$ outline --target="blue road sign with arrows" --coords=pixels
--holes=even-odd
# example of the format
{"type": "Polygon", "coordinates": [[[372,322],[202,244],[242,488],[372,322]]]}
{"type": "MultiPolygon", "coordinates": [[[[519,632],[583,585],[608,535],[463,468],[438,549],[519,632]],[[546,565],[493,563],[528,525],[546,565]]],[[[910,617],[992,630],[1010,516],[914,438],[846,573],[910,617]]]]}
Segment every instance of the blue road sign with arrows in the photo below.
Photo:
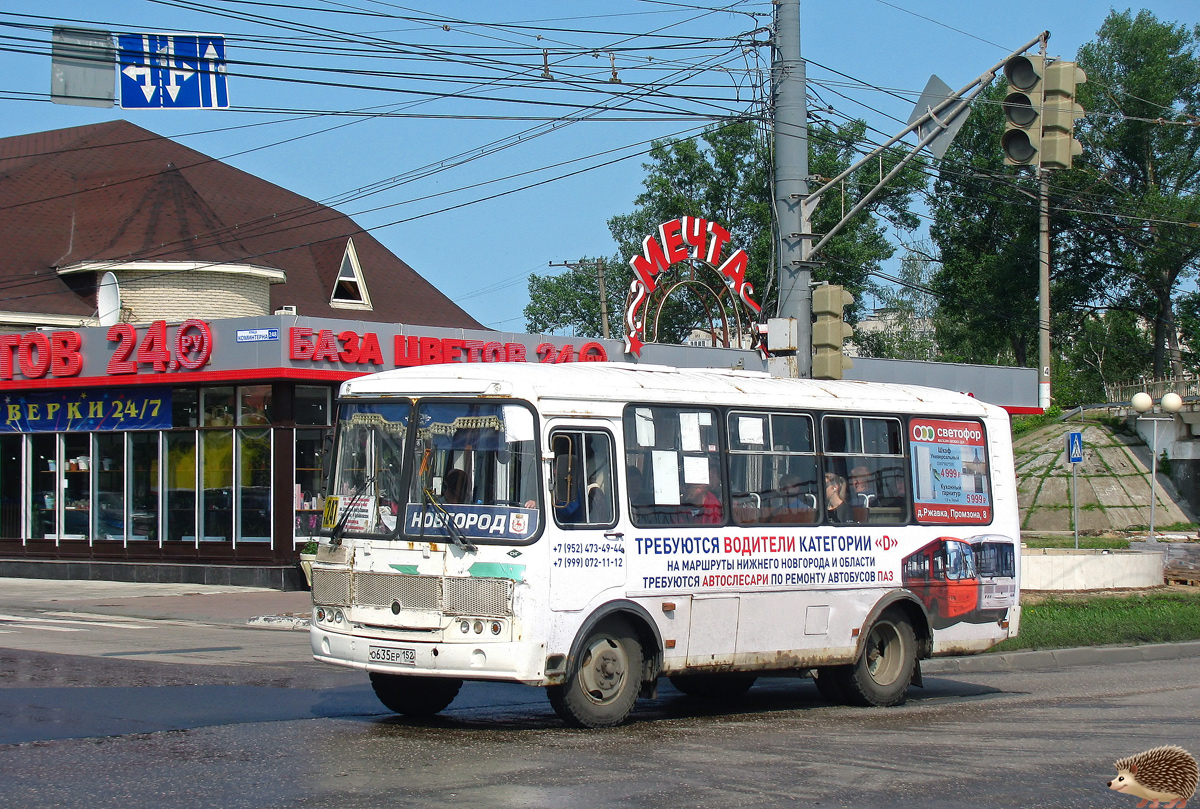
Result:
{"type": "Polygon", "coordinates": [[[196,35],[124,34],[118,36],[118,49],[121,108],[229,108],[225,62],[225,42],[223,37],[196,35]]]}
{"type": "Polygon", "coordinates": [[[1069,432],[1067,439],[1067,445],[1069,460],[1070,463],[1082,463],[1084,459],[1083,456],[1082,432],[1069,432]]]}

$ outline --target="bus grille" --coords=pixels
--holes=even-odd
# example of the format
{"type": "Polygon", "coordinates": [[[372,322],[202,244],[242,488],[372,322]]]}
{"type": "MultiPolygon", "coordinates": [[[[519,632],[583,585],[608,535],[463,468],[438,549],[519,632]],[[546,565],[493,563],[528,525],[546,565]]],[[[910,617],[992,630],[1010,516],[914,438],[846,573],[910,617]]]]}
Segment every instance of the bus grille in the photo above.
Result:
{"type": "Polygon", "coordinates": [[[486,617],[508,617],[512,615],[511,601],[513,586],[512,580],[468,577],[447,577],[378,573],[351,574],[347,571],[313,570],[313,598],[315,603],[348,606],[355,604],[374,607],[388,607],[398,601],[402,609],[438,612],[446,614],[486,617]]]}
{"type": "Polygon", "coordinates": [[[314,568],[312,572],[312,590],[314,604],[329,605],[349,606],[350,602],[351,582],[351,575],[349,571],[314,568]]]}

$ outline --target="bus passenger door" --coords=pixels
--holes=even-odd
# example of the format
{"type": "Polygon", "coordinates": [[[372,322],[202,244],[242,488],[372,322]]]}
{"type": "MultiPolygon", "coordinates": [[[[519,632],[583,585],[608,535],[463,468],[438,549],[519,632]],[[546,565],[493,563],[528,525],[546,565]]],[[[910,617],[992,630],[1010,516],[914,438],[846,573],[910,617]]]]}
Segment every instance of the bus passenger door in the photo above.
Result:
{"type": "Polygon", "coordinates": [[[549,543],[550,575],[550,607],[555,610],[582,610],[600,593],[611,588],[624,588],[627,560],[624,534],[616,527],[617,510],[614,489],[614,444],[611,432],[591,424],[584,425],[555,422],[550,425],[549,444],[552,456],[547,477],[549,483],[547,529],[542,541],[549,543]]]}
{"type": "Polygon", "coordinates": [[[735,651],[740,608],[740,596],[709,596],[697,594],[691,598],[691,621],[686,662],[689,667],[712,665],[730,661],[735,651]]]}

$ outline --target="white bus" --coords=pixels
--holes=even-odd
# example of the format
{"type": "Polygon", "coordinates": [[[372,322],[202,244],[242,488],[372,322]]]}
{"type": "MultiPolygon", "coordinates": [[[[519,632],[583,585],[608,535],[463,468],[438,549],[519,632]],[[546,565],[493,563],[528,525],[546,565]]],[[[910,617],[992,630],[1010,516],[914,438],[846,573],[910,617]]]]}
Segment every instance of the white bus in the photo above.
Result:
{"type": "Polygon", "coordinates": [[[989,623],[933,617],[918,590],[922,575],[944,590],[948,553],[933,553],[902,575],[902,560],[939,539],[970,554],[967,536],[1018,537],[1018,514],[1008,415],[1003,409],[957,393],[898,385],[780,379],[748,371],[675,369],[610,363],[541,364],[498,363],[425,366],[384,372],[342,384],[322,541],[313,568],[312,648],[315,659],[365,670],[384,706],[401,713],[426,716],[448,707],[464,680],[508,681],[546,687],[553,709],[571,726],[599,727],[622,723],[639,695],[654,696],[660,675],[693,696],[737,695],[763,674],[812,674],[826,698],[850,704],[896,705],[920,679],[919,659],[983,651],[1017,633],[1020,606],[1016,598],[989,623]]]}

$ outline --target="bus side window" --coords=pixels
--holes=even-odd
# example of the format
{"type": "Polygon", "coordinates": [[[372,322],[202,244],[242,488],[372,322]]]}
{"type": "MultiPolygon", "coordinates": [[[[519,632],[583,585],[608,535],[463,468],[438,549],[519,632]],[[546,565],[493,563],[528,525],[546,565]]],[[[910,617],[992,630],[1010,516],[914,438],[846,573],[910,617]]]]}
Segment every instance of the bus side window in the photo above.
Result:
{"type": "Polygon", "coordinates": [[[586,431],[560,431],[552,434],[551,444],[554,457],[552,469],[554,519],[561,525],[569,527],[611,525],[615,513],[612,480],[612,439],[607,433],[586,431]]]}

